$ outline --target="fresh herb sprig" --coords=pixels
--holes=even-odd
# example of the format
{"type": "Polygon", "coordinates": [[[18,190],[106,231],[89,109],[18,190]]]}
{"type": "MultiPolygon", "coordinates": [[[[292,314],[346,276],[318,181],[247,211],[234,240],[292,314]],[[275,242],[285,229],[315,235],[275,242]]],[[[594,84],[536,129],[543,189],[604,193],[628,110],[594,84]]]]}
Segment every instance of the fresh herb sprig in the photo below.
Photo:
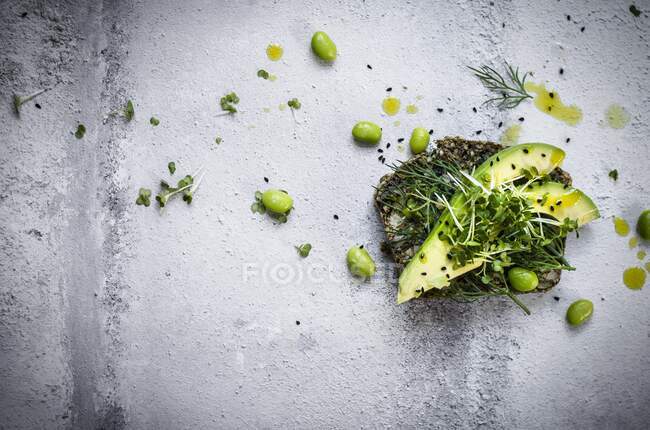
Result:
{"type": "Polygon", "coordinates": [[[526,79],[531,73],[527,72],[520,76],[519,67],[515,68],[506,62],[505,64],[506,72],[505,77],[493,68],[489,66],[485,65],[476,68],[467,66],[480,80],[487,89],[499,95],[485,101],[484,104],[492,103],[496,103],[499,108],[507,108],[511,109],[516,107],[523,101],[533,97],[525,90],[525,83],[526,79]]]}
{"type": "Polygon", "coordinates": [[[14,94],[12,98],[13,103],[14,113],[18,116],[20,116],[20,110],[22,105],[32,100],[38,96],[49,90],[49,88],[45,88],[47,89],[42,89],[35,92],[27,96],[21,96],[14,94]]]}
{"type": "Polygon", "coordinates": [[[302,258],[306,258],[309,254],[312,248],[312,245],[308,243],[305,243],[295,247],[298,253],[302,258]]]}
{"type": "Polygon", "coordinates": [[[222,110],[227,113],[232,114],[238,112],[235,106],[240,100],[236,93],[232,92],[225,95],[220,99],[220,105],[222,110]]]}

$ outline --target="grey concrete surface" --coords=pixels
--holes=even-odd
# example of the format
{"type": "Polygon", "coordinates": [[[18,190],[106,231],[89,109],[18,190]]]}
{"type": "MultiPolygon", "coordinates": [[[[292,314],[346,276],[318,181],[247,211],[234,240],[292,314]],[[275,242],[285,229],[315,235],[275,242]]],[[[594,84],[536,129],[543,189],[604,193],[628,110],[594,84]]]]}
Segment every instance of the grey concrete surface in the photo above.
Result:
{"type": "Polygon", "coordinates": [[[647,288],[634,292],[621,285],[622,269],[638,263],[625,238],[614,235],[611,218],[618,214],[630,220],[649,205],[649,1],[634,1],[643,14],[634,18],[627,2],[595,1],[320,2],[312,1],[0,1],[0,183],[0,428],[196,429],[201,428],[581,428],[642,429],[650,423],[650,298],[647,288]],[[372,206],[372,186],[389,169],[377,161],[377,151],[352,145],[348,131],[358,119],[371,119],[383,125],[389,163],[409,156],[397,150],[397,141],[418,124],[434,130],[434,136],[459,135],[496,139],[522,116],[522,141],[543,141],[564,147],[568,154],[565,164],[578,186],[594,198],[604,216],[569,242],[568,257],[575,267],[552,293],[524,299],[534,314],[527,316],[510,303],[498,299],[470,305],[426,300],[395,306],[395,283],[385,275],[361,285],[348,276],[343,256],[350,245],[364,242],[383,269],[389,262],[380,252],[381,226],[372,206]],[[585,119],[576,127],[566,126],[525,103],[512,112],[481,105],[488,95],[464,66],[501,63],[505,60],[535,72],[534,81],[549,83],[566,101],[581,106],[585,119]],[[191,207],[176,201],[163,213],[133,204],[139,187],[155,188],[173,159],[180,174],[205,166],[206,176],[191,207]],[[284,226],[249,211],[255,190],[266,188],[265,175],[272,186],[287,189],[295,197],[296,209],[284,226]],[[310,54],[308,40],[316,29],[326,30],[339,46],[339,57],[333,66],[322,65],[310,54]],[[577,297],[591,298],[596,306],[593,320],[578,330],[568,328],[563,319],[567,305],[577,297]],[[386,87],[420,112],[385,118],[380,106],[386,87]],[[605,126],[604,110],[617,102],[631,114],[631,124],[619,130],[605,126]],[[232,89],[240,95],[242,112],[232,117],[219,116],[218,98],[232,89]],[[23,108],[20,119],[11,113],[11,94],[53,88],[23,108]],[[106,115],[131,98],[137,115],[131,123],[106,115]],[[269,42],[280,42],[286,51],[281,62],[271,63],[263,51],[269,42]],[[315,246],[309,258],[301,261],[292,246],[309,241],[315,246]],[[293,96],[304,106],[294,115],[277,107],[293,96]],[[278,76],[274,83],[255,77],[261,67],[278,76]],[[89,129],[82,141],[72,135],[79,121],[89,129]],[[613,167],[621,173],[616,184],[606,176],[613,167]],[[151,114],[162,120],[157,128],[148,124],[151,114]]]}

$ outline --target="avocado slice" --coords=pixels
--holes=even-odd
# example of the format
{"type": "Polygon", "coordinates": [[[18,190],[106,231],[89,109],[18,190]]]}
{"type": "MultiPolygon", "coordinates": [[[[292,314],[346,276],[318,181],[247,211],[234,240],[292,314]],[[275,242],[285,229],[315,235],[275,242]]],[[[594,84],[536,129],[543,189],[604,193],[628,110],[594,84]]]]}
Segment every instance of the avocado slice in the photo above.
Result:
{"type": "Polygon", "coordinates": [[[581,191],[557,182],[547,182],[533,185],[523,192],[531,202],[533,209],[540,213],[546,214],[560,221],[562,221],[568,218],[577,221],[579,227],[595,219],[599,218],[599,210],[590,198],[581,191]]]}
{"type": "MultiPolygon", "coordinates": [[[[446,223],[454,222],[448,209],[440,218],[432,231],[400,275],[397,300],[398,304],[420,296],[424,292],[434,288],[441,289],[449,285],[450,280],[479,267],[483,263],[478,259],[461,267],[455,268],[449,256],[450,245],[439,237],[446,223]]],[[[526,170],[536,169],[539,175],[548,174],[561,164],[565,156],[564,151],[554,146],[542,143],[527,143],[510,147],[490,157],[476,169],[472,176],[487,188],[491,189],[503,183],[522,178],[526,170]]],[[[451,200],[450,205],[456,213],[463,210],[464,194],[458,191],[451,200]]],[[[531,199],[535,202],[545,194],[551,195],[550,189],[544,189],[541,195],[536,194],[538,187],[528,190],[531,199]]],[[[549,205],[544,212],[551,212],[549,205]]]]}

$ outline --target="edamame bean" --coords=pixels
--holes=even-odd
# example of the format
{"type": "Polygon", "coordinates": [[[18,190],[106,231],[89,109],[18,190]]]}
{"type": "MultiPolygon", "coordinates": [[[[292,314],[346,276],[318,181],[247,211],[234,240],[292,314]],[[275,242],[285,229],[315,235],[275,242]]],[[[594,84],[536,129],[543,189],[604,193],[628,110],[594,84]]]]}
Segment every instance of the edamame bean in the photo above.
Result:
{"type": "Polygon", "coordinates": [[[586,299],[580,299],[571,304],[567,310],[566,317],[567,320],[570,325],[577,326],[582,324],[592,316],[593,310],[593,303],[586,299]]]}
{"type": "Polygon", "coordinates": [[[313,51],[318,57],[327,62],[332,62],[336,59],[337,53],[337,49],[335,44],[325,32],[319,31],[313,34],[311,41],[311,46],[313,51]]]}
{"type": "Polygon", "coordinates": [[[639,236],[645,240],[650,240],[650,210],[644,210],[639,217],[636,228],[639,236]]]}
{"type": "Polygon", "coordinates": [[[276,213],[281,214],[285,214],[292,209],[293,205],[293,200],[286,191],[274,189],[267,189],[262,195],[262,202],[267,210],[276,213]]]}
{"type": "Polygon", "coordinates": [[[367,121],[360,121],[353,127],[352,132],[354,139],[358,142],[375,145],[381,140],[382,134],[382,129],[377,125],[371,122],[367,121]]]}
{"type": "Polygon", "coordinates": [[[537,287],[539,282],[536,274],[532,271],[519,267],[514,267],[508,271],[508,279],[510,283],[511,287],[520,292],[528,292],[533,290],[537,287]]]}
{"type": "Polygon", "coordinates": [[[371,277],[375,272],[375,264],[372,258],[362,246],[354,246],[347,252],[347,264],[350,271],[353,275],[363,277],[371,277]]]}
{"type": "Polygon", "coordinates": [[[409,143],[411,150],[414,154],[418,154],[422,152],[426,151],[429,144],[430,138],[428,131],[420,127],[418,127],[413,130],[409,143]]]}

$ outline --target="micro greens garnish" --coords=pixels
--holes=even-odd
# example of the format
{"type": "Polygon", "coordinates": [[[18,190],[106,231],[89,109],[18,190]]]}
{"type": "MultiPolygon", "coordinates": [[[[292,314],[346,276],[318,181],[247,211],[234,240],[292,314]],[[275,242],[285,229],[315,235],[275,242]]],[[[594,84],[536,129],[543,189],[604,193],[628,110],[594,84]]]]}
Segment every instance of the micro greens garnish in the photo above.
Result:
{"type": "Polygon", "coordinates": [[[13,106],[15,114],[18,116],[20,115],[20,110],[22,105],[30,101],[49,89],[42,89],[35,92],[30,95],[24,97],[14,94],[12,99],[13,101],[13,106]]]}
{"type": "Polygon", "coordinates": [[[266,80],[268,80],[270,75],[269,74],[268,72],[262,69],[261,69],[257,71],[257,76],[266,80]]]}
{"type": "Polygon", "coordinates": [[[134,113],[135,115],[133,104],[131,100],[128,100],[124,108],[123,113],[124,118],[129,122],[134,118],[134,113]]]}
{"type": "Polygon", "coordinates": [[[168,169],[171,175],[175,174],[176,168],[175,162],[171,161],[168,164],[168,169]]]}
{"type": "Polygon", "coordinates": [[[237,112],[237,110],[234,105],[238,104],[240,100],[236,93],[232,92],[227,94],[220,99],[220,105],[222,110],[229,113],[233,114],[237,112]]]}
{"type": "Polygon", "coordinates": [[[255,201],[251,206],[251,210],[253,213],[257,213],[262,214],[266,213],[266,208],[262,202],[262,194],[260,191],[256,191],[255,194],[255,201]]]}
{"type": "Polygon", "coordinates": [[[525,89],[525,81],[530,72],[525,72],[522,77],[519,74],[519,67],[515,68],[506,62],[506,76],[505,78],[491,66],[484,65],[479,68],[468,67],[481,81],[486,88],[491,91],[500,94],[497,96],[489,99],[483,103],[496,103],[499,108],[514,108],[519,105],[522,101],[532,97],[525,89]]]}
{"type": "Polygon", "coordinates": [[[291,98],[287,103],[288,106],[292,109],[298,110],[301,108],[301,104],[299,100],[296,98],[291,98]]]}
{"type": "Polygon", "coordinates": [[[158,126],[160,124],[160,120],[155,117],[152,116],[150,119],[150,124],[153,126],[158,126]]]}
{"type": "Polygon", "coordinates": [[[221,144],[223,140],[222,138],[218,136],[218,137],[215,138],[215,142],[218,146],[219,145],[221,144]]]}
{"type": "Polygon", "coordinates": [[[182,193],[182,200],[189,204],[192,202],[194,194],[203,179],[204,174],[201,174],[198,180],[194,179],[198,173],[203,169],[201,168],[193,175],[187,175],[178,181],[177,186],[175,187],[170,186],[168,182],[163,179],[160,183],[161,190],[155,198],[161,209],[165,207],[171,198],[182,193]]]}
{"type": "Polygon", "coordinates": [[[619,180],[618,179],[618,173],[617,169],[613,169],[615,170],[611,170],[607,175],[615,181],[619,180]]]}
{"type": "Polygon", "coordinates": [[[309,254],[312,248],[312,244],[307,243],[294,247],[297,249],[298,253],[302,258],[306,258],[309,254]]]}
{"type": "Polygon", "coordinates": [[[137,205],[144,205],[145,207],[149,207],[151,202],[150,203],[150,198],[152,193],[150,189],[144,188],[140,188],[136,202],[137,205]]]}
{"type": "Polygon", "coordinates": [[[82,139],[84,136],[86,132],[86,128],[83,124],[79,124],[74,134],[77,139],[82,139]]]}

